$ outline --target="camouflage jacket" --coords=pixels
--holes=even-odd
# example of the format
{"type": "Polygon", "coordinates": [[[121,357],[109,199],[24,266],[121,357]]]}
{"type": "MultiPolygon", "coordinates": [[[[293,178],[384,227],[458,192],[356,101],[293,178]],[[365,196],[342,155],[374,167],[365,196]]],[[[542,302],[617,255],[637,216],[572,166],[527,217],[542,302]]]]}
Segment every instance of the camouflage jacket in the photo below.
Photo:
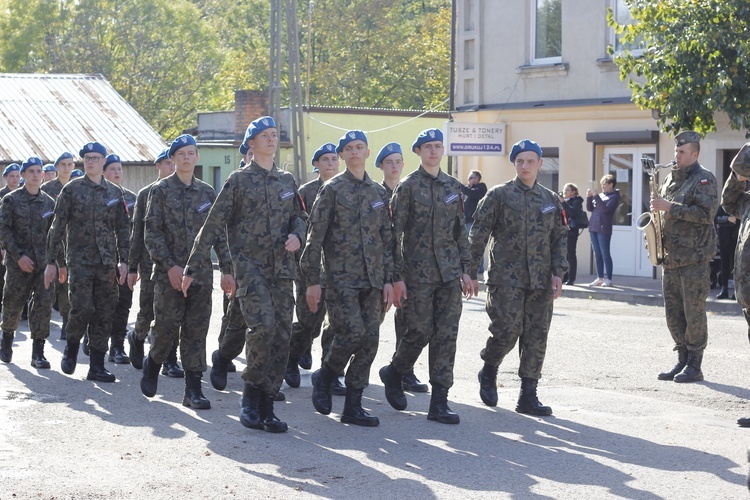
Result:
{"type": "Polygon", "coordinates": [[[325,278],[324,288],[342,287],[349,288],[383,288],[384,283],[391,283],[393,270],[392,253],[392,232],[385,190],[370,179],[366,173],[361,181],[347,170],[326,182],[320,191],[310,214],[307,240],[300,264],[304,279],[308,285],[320,285],[321,267],[321,252],[325,278]]]}
{"type": "Polygon", "coordinates": [[[0,190],[0,199],[1,199],[6,195],[13,191],[7,185],[1,189],[0,190]]]}
{"type": "Polygon", "coordinates": [[[123,198],[125,202],[125,205],[131,226],[133,221],[134,207],[137,198],[135,193],[125,188],[121,187],[123,194],[123,198]]]}
{"type": "Polygon", "coordinates": [[[47,264],[55,264],[55,256],[60,255],[65,235],[65,262],[58,261],[58,266],[73,265],[99,265],[114,266],[121,262],[127,262],[129,245],[129,223],[121,188],[103,179],[97,185],[86,176],[71,181],[63,187],[55,205],[55,216],[47,240],[47,264]]]}
{"type": "Polygon", "coordinates": [[[568,268],[566,243],[567,239],[567,229],[562,220],[562,206],[557,195],[537,182],[530,188],[517,178],[491,188],[479,203],[473,217],[474,221],[470,233],[472,261],[469,275],[476,280],[478,266],[490,237],[490,261],[487,284],[500,285],[531,290],[536,289],[550,289],[552,275],[562,277],[568,268]]]}
{"type": "Polygon", "coordinates": [[[665,253],[664,268],[671,269],[711,260],[717,252],[716,232],[713,222],[713,217],[718,207],[718,188],[715,176],[697,163],[684,169],[672,168],[661,187],[661,196],[672,203],[671,209],[663,214],[663,236],[665,253]]]}
{"type": "Polygon", "coordinates": [[[392,189],[387,185],[385,181],[384,180],[381,184],[381,185],[386,191],[386,199],[390,200],[392,198],[394,191],[394,189],[392,189]]]}
{"type": "Polygon", "coordinates": [[[41,185],[41,190],[56,200],[58,197],[61,191],[64,186],[60,180],[56,178],[41,185]]]}
{"type": "Polygon", "coordinates": [[[721,205],[728,214],[740,220],[739,234],[735,254],[733,275],[735,284],[735,293],[738,303],[744,308],[750,308],[750,193],[746,191],[747,182],[738,180],[733,172],[728,178],[724,186],[722,193],[721,205]]]}
{"type": "Polygon", "coordinates": [[[131,215],[131,228],[130,245],[128,265],[128,272],[133,273],[140,272],[141,279],[150,279],[153,268],[153,264],[144,243],[145,217],[148,200],[151,190],[156,183],[154,182],[141,189],[137,194],[135,203],[131,215]]]}
{"type": "Polygon", "coordinates": [[[305,184],[299,188],[299,193],[302,199],[304,205],[304,209],[308,214],[311,210],[318,193],[323,184],[322,180],[318,178],[305,184]]]}
{"type": "Polygon", "coordinates": [[[305,228],[296,182],[291,174],[278,170],[275,165],[268,172],[253,161],[246,167],[232,173],[225,183],[193,247],[185,274],[189,276],[204,271],[209,248],[216,239],[226,235],[232,260],[232,267],[239,286],[250,276],[261,276],[267,279],[294,279],[295,261],[294,253],[286,251],[285,246],[289,234],[295,234],[302,244],[304,240],[305,228]]]}
{"type": "Polygon", "coordinates": [[[0,243],[7,253],[6,258],[8,262],[16,263],[24,255],[30,258],[34,263],[35,270],[43,270],[47,264],[46,251],[46,238],[53,219],[55,202],[50,196],[43,192],[33,196],[25,189],[17,189],[4,198],[0,204],[0,243]]]}
{"type": "Polygon", "coordinates": [[[446,283],[460,278],[462,274],[467,273],[471,257],[466,233],[459,181],[441,171],[434,178],[420,165],[419,169],[411,173],[398,184],[390,202],[395,243],[394,262],[394,281],[405,281],[409,283],[446,283]]]}
{"type": "MultiPolygon", "coordinates": [[[[167,272],[174,266],[186,267],[190,253],[216,199],[216,193],[210,185],[194,177],[190,185],[184,184],[174,172],[169,176],[156,182],[151,189],[145,219],[144,242],[154,264],[152,280],[164,282],[168,280],[167,272]]],[[[222,273],[227,274],[231,272],[231,264],[224,231],[221,231],[207,244],[215,249],[222,273]]],[[[207,250],[201,257],[199,271],[193,275],[196,284],[212,285],[213,281],[213,272],[210,254],[207,250]]]]}

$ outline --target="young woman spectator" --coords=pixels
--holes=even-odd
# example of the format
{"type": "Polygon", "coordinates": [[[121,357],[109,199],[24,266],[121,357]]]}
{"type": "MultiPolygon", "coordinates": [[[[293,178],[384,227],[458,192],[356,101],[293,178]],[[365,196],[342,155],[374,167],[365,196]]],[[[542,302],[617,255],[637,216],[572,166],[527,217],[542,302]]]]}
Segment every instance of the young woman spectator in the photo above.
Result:
{"type": "Polygon", "coordinates": [[[586,203],[587,209],[591,214],[589,225],[592,247],[594,252],[598,278],[589,286],[601,286],[608,287],[612,286],[612,273],[613,265],[610,250],[613,222],[613,216],[620,202],[619,190],[615,190],[616,180],[613,175],[604,175],[600,181],[602,192],[598,194],[590,189],[587,190],[587,198],[586,203]]]}
{"type": "Polygon", "coordinates": [[[560,199],[567,216],[568,224],[570,229],[567,235],[567,257],[569,268],[567,275],[566,285],[574,285],[577,273],[577,262],[576,249],[578,238],[583,228],[580,222],[585,216],[583,205],[583,198],[580,196],[578,188],[575,184],[569,183],[564,186],[563,196],[560,199]]]}

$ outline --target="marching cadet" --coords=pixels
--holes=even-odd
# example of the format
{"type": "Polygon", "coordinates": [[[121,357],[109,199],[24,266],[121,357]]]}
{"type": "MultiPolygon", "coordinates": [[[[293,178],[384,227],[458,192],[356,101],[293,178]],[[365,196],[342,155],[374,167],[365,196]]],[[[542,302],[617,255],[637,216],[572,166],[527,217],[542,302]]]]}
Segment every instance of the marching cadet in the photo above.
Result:
{"type": "MultiPolygon", "coordinates": [[[[43,183],[41,190],[50,196],[56,201],[62,189],[71,179],[71,174],[75,166],[73,155],[68,152],[63,152],[57,159],[54,164],[56,171],[57,177],[50,181],[43,183]]],[[[60,340],[66,340],[66,331],[70,309],[70,304],[68,296],[68,285],[67,281],[63,283],[55,279],[53,297],[53,304],[57,303],[57,308],[62,318],[62,324],[60,332],[60,340]]]]}
{"type": "Polygon", "coordinates": [[[21,181],[21,177],[20,172],[21,166],[17,163],[11,163],[4,169],[3,173],[3,177],[6,184],[0,191],[0,199],[12,191],[18,188],[21,181]]]}
{"type": "Polygon", "coordinates": [[[566,259],[566,240],[567,230],[562,217],[562,207],[557,194],[537,183],[537,176],[542,167],[542,150],[536,142],[522,139],[512,147],[509,158],[516,168],[516,178],[491,189],[479,203],[473,217],[474,221],[470,233],[472,259],[470,273],[477,287],[477,273],[488,239],[492,237],[486,306],[491,322],[489,329],[491,335],[480,355],[484,362],[484,367],[479,373],[480,397],[487,406],[496,406],[498,399],[496,381],[498,366],[520,340],[520,364],[518,373],[522,381],[516,412],[542,416],[552,415],[552,408],[541,404],[537,397],[537,384],[541,376],[554,300],[559,297],[562,290],[562,278],[568,267],[566,259]]]}
{"type": "Polygon", "coordinates": [[[2,342],[0,346],[0,360],[8,364],[12,358],[12,342],[24,306],[30,297],[29,326],[33,344],[31,366],[40,369],[51,368],[44,354],[44,345],[49,334],[51,310],[51,292],[44,287],[44,268],[46,261],[46,236],[52,222],[55,202],[51,197],[40,191],[43,177],[42,160],[37,157],[29,157],[22,165],[20,171],[25,180],[24,186],[3,197],[0,207],[0,242],[6,250],[6,281],[3,298],[2,323],[2,342]]]}
{"type": "MultiPolygon", "coordinates": [[[[128,287],[132,291],[140,276],[141,281],[139,299],[139,308],[136,319],[134,330],[128,332],[129,352],[130,362],[134,368],[139,370],[143,368],[144,353],[144,343],[151,329],[151,325],[154,319],[154,282],[152,278],[153,264],[144,243],[145,217],[149,195],[156,182],[171,175],[175,170],[173,161],[168,156],[169,149],[165,149],[155,158],[155,163],[158,173],[158,180],[139,190],[133,210],[132,219],[131,240],[128,265],[129,269],[128,279],[128,287]]],[[[184,378],[184,372],[177,362],[177,352],[179,341],[175,340],[169,353],[162,366],[162,374],[174,378],[184,378]]]]}
{"type": "MultiPolygon", "coordinates": [[[[376,158],[376,167],[383,171],[384,179],[381,185],[386,189],[387,199],[392,200],[393,193],[400,180],[404,165],[402,149],[400,143],[392,142],[383,147],[376,158]]],[[[413,369],[402,376],[402,386],[404,390],[412,392],[423,393],[429,392],[427,384],[421,383],[414,373],[413,369]]],[[[394,315],[394,319],[396,338],[396,351],[406,329],[406,322],[403,312],[403,308],[397,308],[394,315]]],[[[381,325],[386,315],[384,310],[381,320],[381,325]]]]}
{"type": "MultiPolygon", "coordinates": [[[[154,265],[154,309],[155,319],[152,331],[152,342],[150,351],[144,362],[141,389],[145,396],[152,397],[156,394],[160,366],[164,362],[178,337],[185,374],[185,390],[182,405],[194,409],[210,409],[210,402],[202,395],[201,376],[206,369],[206,342],[212,306],[213,273],[209,253],[201,263],[203,267],[195,276],[196,286],[188,293],[182,293],[182,278],[191,248],[217,196],[212,186],[194,177],[195,167],[200,158],[195,140],[192,136],[185,134],[173,140],[168,153],[175,165],[175,172],[154,184],[149,198],[146,216],[144,241],[154,265]]],[[[216,251],[223,275],[229,275],[231,269],[225,235],[221,233],[211,243],[216,251]]]]}
{"type": "MultiPolygon", "coordinates": [[[[312,313],[307,305],[306,298],[307,285],[302,275],[298,273],[295,280],[296,298],[295,304],[297,320],[292,326],[289,360],[286,369],[285,380],[290,387],[297,388],[300,384],[300,376],[299,367],[311,369],[311,355],[310,363],[302,360],[310,354],[310,350],[314,339],[319,337],[326,311],[323,303],[316,312],[312,313]]],[[[333,143],[325,143],[314,153],[312,160],[313,172],[319,174],[317,179],[311,181],[300,187],[299,192],[306,211],[310,211],[317,195],[322,185],[338,173],[340,162],[336,147],[333,143]]],[[[337,376],[333,383],[336,391],[343,394],[338,387],[340,383],[337,376]]]]}
{"type": "Polygon", "coordinates": [[[460,422],[459,416],[450,410],[447,401],[448,392],[453,383],[453,372],[459,321],[462,309],[462,291],[467,298],[477,294],[477,286],[469,279],[468,270],[470,261],[469,246],[464,224],[459,181],[442,172],[440,165],[444,151],[442,132],[438,129],[428,129],[419,134],[411,150],[421,158],[421,164],[418,170],[408,175],[395,189],[391,203],[394,237],[394,301],[397,307],[403,307],[407,323],[407,329],[390,364],[380,369],[380,377],[385,386],[386,398],[393,408],[403,411],[407,405],[402,385],[402,377],[413,369],[414,364],[425,346],[429,345],[429,365],[432,394],[427,419],[454,425],[460,422]]]}
{"type": "MultiPolygon", "coordinates": [[[[225,183],[193,247],[182,284],[184,293],[189,293],[202,272],[210,271],[209,246],[222,234],[227,234],[236,282],[224,283],[223,290],[237,299],[231,307],[240,306],[246,327],[245,350],[247,365],[242,375],[245,383],[241,403],[240,422],[246,427],[274,433],[285,432],[289,427],[274,414],[274,398],[282,383],[288,358],[294,304],[293,281],[295,270],[294,252],[301,247],[305,229],[296,182],[291,174],[278,170],[274,162],[278,141],[276,122],[271,116],[264,116],[253,121],[246,131],[244,143],[253,151],[253,160],[248,166],[232,173],[225,183]]],[[[231,337],[228,331],[214,361],[225,366],[234,356],[236,347],[227,344],[231,337]]]]}
{"type": "Polygon", "coordinates": [[[81,337],[89,330],[90,361],[87,379],[102,382],[114,382],[116,377],[104,368],[104,357],[107,350],[114,309],[117,301],[117,287],[116,272],[120,271],[120,284],[125,282],[129,242],[129,222],[121,189],[105,179],[102,173],[107,154],[106,148],[99,142],[86,143],[80,151],[86,173],[82,179],[67,183],[61,191],[55,206],[55,217],[47,239],[47,267],[45,271],[45,286],[49,286],[57,277],[62,284],[68,277],[71,308],[67,328],[67,342],[61,364],[62,371],[67,374],[74,374],[81,337]],[[65,238],[64,258],[61,258],[65,238]]]}
{"type": "MultiPolygon", "coordinates": [[[[118,300],[113,314],[112,327],[110,339],[109,361],[118,364],[127,364],[131,361],[124,349],[124,342],[127,332],[128,319],[132,303],[132,291],[126,282],[118,285],[118,300]]],[[[131,225],[136,196],[132,191],[122,187],[123,171],[122,165],[119,155],[111,154],[106,157],[103,169],[105,179],[119,187],[122,191],[125,205],[131,225]]]]}
{"type": "Polygon", "coordinates": [[[43,168],[43,172],[44,176],[43,180],[43,184],[51,181],[56,178],[56,169],[54,164],[46,164],[43,168]]]}
{"type": "Polygon", "coordinates": [[[323,185],[310,213],[308,237],[300,264],[307,287],[306,299],[310,311],[315,313],[318,309],[325,288],[325,302],[333,338],[320,369],[313,373],[312,402],[317,412],[326,415],[332,411],[331,382],[350,363],[345,376],[346,396],[341,422],[370,427],[379,425],[379,418],[370,415],[362,406],[362,393],[369,383],[370,368],[377,352],[381,311],[390,308],[393,298],[392,275],[393,270],[391,222],[385,190],[368,176],[365,169],[369,151],[365,134],[359,130],[352,130],[343,135],[336,150],[346,165],[346,170],[323,185]],[[325,280],[321,287],[321,273],[325,280]]]}

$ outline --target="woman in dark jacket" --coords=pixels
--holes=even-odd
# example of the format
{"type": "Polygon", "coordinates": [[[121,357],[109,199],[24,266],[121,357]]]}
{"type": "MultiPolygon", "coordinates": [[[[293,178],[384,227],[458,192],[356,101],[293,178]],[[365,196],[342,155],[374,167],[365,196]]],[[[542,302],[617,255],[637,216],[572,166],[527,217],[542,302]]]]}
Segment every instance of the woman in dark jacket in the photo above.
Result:
{"type": "Polygon", "coordinates": [[[613,265],[610,250],[610,242],[612,234],[613,216],[620,202],[620,196],[619,191],[615,189],[617,179],[612,175],[605,175],[601,180],[602,193],[596,194],[591,189],[587,190],[587,210],[592,213],[589,222],[589,229],[596,262],[597,274],[597,279],[589,285],[594,286],[601,286],[608,287],[612,286],[612,273],[613,265]]]}
{"type": "Polygon", "coordinates": [[[566,214],[570,230],[567,235],[567,258],[569,266],[567,277],[566,285],[574,285],[577,273],[577,260],[576,251],[577,241],[582,228],[575,222],[581,220],[583,213],[583,198],[580,196],[578,188],[575,184],[569,183],[564,186],[564,190],[561,202],[566,214]]]}

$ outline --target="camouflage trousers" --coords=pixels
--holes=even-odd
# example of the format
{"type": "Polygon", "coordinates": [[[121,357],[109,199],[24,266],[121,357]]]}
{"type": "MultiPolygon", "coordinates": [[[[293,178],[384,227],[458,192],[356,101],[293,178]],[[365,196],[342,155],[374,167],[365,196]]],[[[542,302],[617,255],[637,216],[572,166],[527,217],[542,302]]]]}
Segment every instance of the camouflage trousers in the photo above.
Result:
{"type": "MultiPolygon", "coordinates": [[[[394,356],[397,351],[400,344],[402,340],[406,334],[407,329],[406,320],[404,314],[403,308],[396,308],[394,314],[394,322],[396,341],[396,348],[394,352],[394,356]]],[[[385,309],[383,308],[380,318],[380,324],[382,325],[385,319],[386,313],[385,309]]]]}
{"type": "Polygon", "coordinates": [[[223,313],[218,340],[220,345],[226,333],[229,323],[229,308],[232,301],[225,293],[222,294],[223,300],[222,308],[223,313]]]}
{"type": "Polygon", "coordinates": [[[410,372],[423,349],[429,345],[429,363],[430,383],[449,388],[453,386],[453,377],[459,321],[462,313],[462,291],[458,280],[447,283],[433,284],[407,284],[408,299],[402,306],[406,318],[407,330],[398,347],[391,363],[397,372],[403,374],[410,372]]]}
{"type": "Polygon", "coordinates": [[[530,290],[498,286],[488,286],[486,305],[486,309],[491,321],[489,329],[491,335],[480,355],[486,364],[497,367],[518,342],[520,362],[518,372],[519,377],[524,378],[540,379],[546,352],[548,334],[553,312],[553,290],[530,290]]]}
{"type": "Polygon", "coordinates": [[[326,312],[325,302],[323,300],[317,312],[312,314],[307,304],[306,297],[307,286],[305,282],[301,280],[295,280],[296,296],[295,306],[297,321],[293,323],[290,344],[290,349],[289,358],[292,360],[298,360],[312,346],[314,339],[320,335],[326,312]]]}
{"type": "Polygon", "coordinates": [[[708,262],[702,262],[697,264],[671,269],[663,269],[663,292],[667,325],[675,344],[675,351],[683,346],[690,352],[702,352],[707,345],[707,327],[706,302],[710,288],[710,270],[708,262]]]}
{"type": "Polygon", "coordinates": [[[267,280],[258,276],[238,280],[238,288],[234,299],[229,307],[229,325],[220,347],[221,356],[230,359],[232,345],[237,343],[239,327],[240,329],[238,310],[244,322],[243,326],[245,345],[246,368],[243,372],[242,377],[246,384],[259,388],[264,394],[277,394],[283,381],[288,358],[294,303],[292,279],[267,280]]]}
{"type": "Polygon", "coordinates": [[[88,329],[90,349],[105,353],[108,349],[108,342],[112,326],[112,315],[118,299],[118,285],[116,279],[116,272],[114,266],[96,265],[76,265],[68,268],[68,286],[71,308],[66,332],[69,341],[80,341],[88,329]]]}
{"type": "Polygon", "coordinates": [[[379,338],[380,315],[383,308],[382,290],[374,288],[357,289],[353,288],[330,288],[325,290],[325,298],[329,321],[333,337],[323,362],[337,374],[349,364],[344,381],[348,388],[363,389],[368,386],[371,366],[377,353],[379,338]]]}
{"type": "Polygon", "coordinates": [[[54,285],[54,289],[52,299],[52,303],[57,302],[59,312],[61,316],[68,316],[70,312],[71,307],[68,294],[68,282],[63,283],[59,283],[59,281],[55,279],[54,285]]]}
{"type": "Polygon", "coordinates": [[[31,295],[31,303],[29,308],[28,317],[31,338],[35,340],[45,339],[49,336],[52,298],[51,290],[44,288],[44,269],[29,273],[23,272],[16,264],[10,263],[6,269],[2,301],[2,332],[15,332],[18,327],[23,309],[31,295]]]}
{"type": "Polygon", "coordinates": [[[155,318],[152,330],[152,341],[149,355],[157,365],[161,365],[166,359],[173,345],[179,338],[180,356],[186,371],[203,372],[207,369],[206,356],[206,339],[209,327],[212,305],[212,285],[192,283],[186,298],[181,291],[173,289],[168,280],[154,280],[154,307],[155,318]]]}
{"type": "MultiPolygon", "coordinates": [[[[328,313],[324,318],[322,326],[321,343],[322,352],[321,359],[321,365],[325,360],[329,350],[334,337],[334,332],[331,326],[328,313]]],[[[325,290],[322,291],[325,293],[325,290]]]]}
{"type": "Polygon", "coordinates": [[[139,308],[136,319],[134,328],[136,337],[142,341],[147,337],[154,320],[154,281],[150,279],[141,279],[139,298],[139,308]]]}
{"type": "Polygon", "coordinates": [[[118,300],[113,313],[112,325],[111,336],[112,346],[122,346],[127,333],[127,328],[130,311],[133,299],[133,292],[126,283],[118,286],[118,300]]]}
{"type": "Polygon", "coordinates": [[[225,297],[225,301],[227,308],[223,317],[219,339],[219,351],[222,357],[226,359],[233,359],[238,356],[243,352],[245,346],[247,326],[242,313],[242,307],[239,301],[236,297],[230,300],[225,297]]]}

